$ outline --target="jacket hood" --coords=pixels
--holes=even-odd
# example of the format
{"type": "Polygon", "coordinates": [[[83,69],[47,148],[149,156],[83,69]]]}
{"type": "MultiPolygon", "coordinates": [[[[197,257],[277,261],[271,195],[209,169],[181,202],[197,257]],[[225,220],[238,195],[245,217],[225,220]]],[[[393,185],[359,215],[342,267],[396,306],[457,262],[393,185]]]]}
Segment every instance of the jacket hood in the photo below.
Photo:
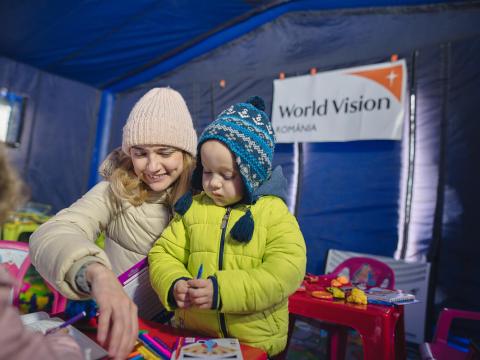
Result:
{"type": "Polygon", "coordinates": [[[109,180],[110,176],[113,174],[114,170],[120,167],[127,162],[131,161],[129,156],[123,152],[121,147],[119,147],[110,152],[102,163],[99,168],[99,174],[107,180],[109,180]]]}
{"type": "Polygon", "coordinates": [[[261,196],[272,195],[276,196],[282,199],[287,204],[288,185],[281,166],[274,167],[274,169],[270,178],[266,181],[258,188],[253,192],[252,197],[252,203],[255,203],[261,196]]]}

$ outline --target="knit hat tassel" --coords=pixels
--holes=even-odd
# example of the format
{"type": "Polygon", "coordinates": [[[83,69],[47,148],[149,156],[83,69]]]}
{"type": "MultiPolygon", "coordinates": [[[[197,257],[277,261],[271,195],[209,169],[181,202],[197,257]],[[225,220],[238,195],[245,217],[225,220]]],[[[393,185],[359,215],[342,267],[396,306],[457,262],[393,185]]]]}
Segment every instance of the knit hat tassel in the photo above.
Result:
{"type": "Polygon", "coordinates": [[[191,191],[187,191],[183,196],[179,198],[179,200],[175,203],[174,208],[175,212],[183,216],[188,210],[189,209],[191,205],[193,200],[192,197],[192,193],[191,191]]]}
{"type": "Polygon", "coordinates": [[[254,221],[251,213],[249,209],[235,224],[232,229],[230,233],[232,237],[236,240],[240,242],[247,243],[251,240],[253,234],[254,228],[254,221]]]}

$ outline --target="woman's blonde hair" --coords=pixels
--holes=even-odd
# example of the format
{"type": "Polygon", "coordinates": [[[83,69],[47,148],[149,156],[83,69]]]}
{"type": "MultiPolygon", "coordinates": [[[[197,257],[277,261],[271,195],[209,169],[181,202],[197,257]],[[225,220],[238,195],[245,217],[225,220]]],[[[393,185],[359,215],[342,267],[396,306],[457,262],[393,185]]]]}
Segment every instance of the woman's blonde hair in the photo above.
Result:
{"type": "MultiPolygon", "coordinates": [[[[113,193],[119,198],[127,201],[135,206],[139,206],[149,199],[152,193],[149,187],[135,174],[131,158],[124,153],[119,147],[110,154],[100,167],[100,174],[110,182],[113,193]]],[[[182,150],[183,158],[183,170],[178,179],[166,190],[166,204],[172,208],[178,199],[189,189],[191,176],[196,163],[194,156],[182,150]]]]}
{"type": "Polygon", "coordinates": [[[22,190],[23,184],[17,174],[8,161],[4,144],[0,142],[0,223],[3,223],[7,217],[9,212],[13,211],[25,200],[25,196],[22,195],[22,190]]]}

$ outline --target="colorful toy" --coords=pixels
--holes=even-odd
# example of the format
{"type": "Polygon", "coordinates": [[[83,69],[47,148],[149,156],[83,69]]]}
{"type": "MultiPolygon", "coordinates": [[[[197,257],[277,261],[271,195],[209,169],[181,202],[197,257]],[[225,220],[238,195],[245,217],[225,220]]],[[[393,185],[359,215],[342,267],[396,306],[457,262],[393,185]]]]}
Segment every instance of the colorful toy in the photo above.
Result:
{"type": "Polygon", "coordinates": [[[49,215],[46,214],[52,209],[50,205],[28,202],[25,206],[17,211],[11,213],[7,220],[4,223],[2,227],[2,239],[4,240],[28,242],[29,236],[43,223],[49,219],[49,215]]]}
{"type": "Polygon", "coordinates": [[[13,289],[12,300],[13,305],[19,307],[22,312],[35,312],[41,310],[54,313],[64,311],[66,299],[57,291],[42,279],[36,270],[31,265],[28,249],[28,244],[24,242],[0,240],[0,263],[6,264],[6,268],[12,276],[18,280],[13,289]]]}
{"type": "Polygon", "coordinates": [[[346,297],[347,302],[353,303],[366,305],[367,303],[367,297],[364,291],[360,289],[356,288],[353,288],[349,296],[346,297]]]}
{"type": "Polygon", "coordinates": [[[326,290],[330,292],[334,298],[339,299],[345,299],[345,292],[338,287],[327,287],[326,290]]]}
{"type": "Polygon", "coordinates": [[[350,283],[349,280],[346,276],[337,276],[336,278],[332,279],[330,285],[333,287],[340,287],[351,284],[350,283]]]}
{"type": "Polygon", "coordinates": [[[52,312],[51,311],[53,300],[53,294],[49,289],[35,269],[31,267],[27,272],[23,280],[23,285],[19,294],[19,311],[24,314],[40,311],[52,312]]]}
{"type": "Polygon", "coordinates": [[[327,300],[333,300],[333,296],[330,292],[324,291],[312,291],[311,294],[314,297],[327,300]]]}

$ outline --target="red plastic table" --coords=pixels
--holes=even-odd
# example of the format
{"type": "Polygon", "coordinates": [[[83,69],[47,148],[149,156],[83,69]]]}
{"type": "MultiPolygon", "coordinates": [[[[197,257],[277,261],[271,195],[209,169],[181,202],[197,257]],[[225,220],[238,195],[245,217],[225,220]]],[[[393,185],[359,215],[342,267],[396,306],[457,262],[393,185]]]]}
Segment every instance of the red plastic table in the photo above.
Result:
{"type": "Polygon", "coordinates": [[[404,317],[403,306],[361,305],[346,303],[343,301],[333,301],[317,299],[313,297],[306,292],[298,292],[289,297],[289,310],[291,314],[298,315],[352,328],[358,331],[362,339],[364,355],[364,359],[368,360],[372,359],[393,360],[406,359],[405,344],[404,317]]]}

